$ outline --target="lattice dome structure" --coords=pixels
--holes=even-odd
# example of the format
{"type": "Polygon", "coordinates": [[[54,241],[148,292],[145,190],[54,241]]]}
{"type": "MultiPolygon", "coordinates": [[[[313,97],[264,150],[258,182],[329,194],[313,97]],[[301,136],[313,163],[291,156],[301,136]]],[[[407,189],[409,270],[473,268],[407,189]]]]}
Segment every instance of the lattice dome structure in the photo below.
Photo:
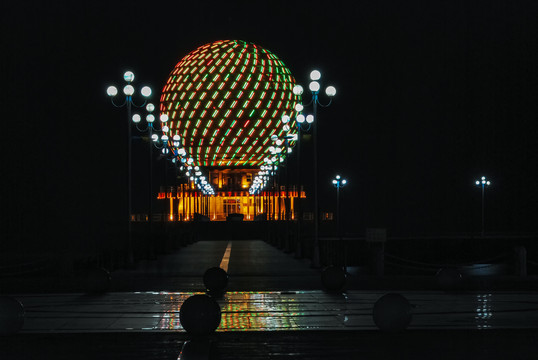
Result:
{"type": "Polygon", "coordinates": [[[264,164],[264,160],[275,155],[270,149],[273,145],[271,137],[288,138],[289,147],[294,146],[293,136],[297,134],[297,128],[294,122],[297,114],[295,107],[301,100],[300,96],[293,94],[292,90],[296,82],[290,71],[278,57],[269,51],[255,44],[239,40],[224,40],[203,45],[191,52],[178,62],[171,73],[162,91],[160,109],[162,113],[167,114],[169,118],[167,134],[171,140],[174,135],[179,135],[187,156],[194,160],[193,164],[202,167],[258,167],[264,164]],[[290,122],[286,123],[282,121],[283,114],[289,116],[290,122]]]}

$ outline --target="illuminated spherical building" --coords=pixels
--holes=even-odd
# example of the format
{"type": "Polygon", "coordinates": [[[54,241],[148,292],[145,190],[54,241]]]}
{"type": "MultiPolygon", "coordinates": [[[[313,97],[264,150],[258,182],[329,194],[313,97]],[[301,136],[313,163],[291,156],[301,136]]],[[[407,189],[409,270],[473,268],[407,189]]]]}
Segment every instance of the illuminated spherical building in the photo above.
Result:
{"type": "Polygon", "coordinates": [[[281,60],[267,50],[254,44],[238,40],[225,40],[206,44],[191,52],[179,61],[171,73],[164,87],[161,98],[161,112],[166,113],[170,120],[168,136],[180,135],[185,149],[193,159],[195,165],[207,167],[232,167],[243,166],[258,167],[264,163],[264,159],[269,153],[272,135],[283,136],[296,134],[296,127],[292,126],[286,132],[281,121],[283,114],[294,118],[295,106],[300,100],[292,91],[295,81],[290,71],[281,60]]]}
{"type": "MultiPolygon", "coordinates": [[[[179,186],[175,192],[161,193],[158,197],[170,199],[170,219],[189,220],[196,214],[202,214],[214,220],[222,220],[233,214],[241,214],[248,220],[261,213],[275,212],[277,206],[292,214],[293,198],[298,196],[287,187],[283,195],[272,193],[272,201],[265,193],[270,176],[289,154],[297,139],[297,127],[293,120],[297,114],[295,108],[301,101],[300,96],[293,94],[295,80],[290,71],[279,58],[269,51],[255,44],[239,40],[223,40],[200,46],[180,60],[171,72],[162,91],[160,109],[161,113],[168,115],[166,135],[171,139],[180,139],[176,143],[182,152],[177,161],[183,161],[182,169],[191,182],[179,186]],[[263,195],[268,199],[259,199],[263,195]]],[[[278,214],[272,218],[291,217],[278,210],[278,214]]]]}

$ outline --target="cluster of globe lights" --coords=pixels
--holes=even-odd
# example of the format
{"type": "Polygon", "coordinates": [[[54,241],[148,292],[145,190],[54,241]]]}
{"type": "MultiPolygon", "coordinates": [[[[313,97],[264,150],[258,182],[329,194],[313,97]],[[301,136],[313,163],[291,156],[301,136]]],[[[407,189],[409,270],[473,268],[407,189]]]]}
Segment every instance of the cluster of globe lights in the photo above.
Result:
{"type": "MultiPolygon", "coordinates": [[[[156,119],[153,113],[155,107],[152,103],[148,103],[145,107],[147,112],[145,119],[148,127],[144,128],[140,127],[142,116],[138,114],[133,114],[132,119],[138,131],[143,132],[153,129],[163,133],[159,136],[158,134],[152,134],[151,139],[155,147],[161,150],[162,154],[174,164],[182,164],[179,168],[197,187],[204,195],[214,195],[214,190],[200,170],[199,166],[193,166],[194,160],[192,157],[188,157],[185,149],[182,145],[181,138],[178,134],[172,136],[171,140],[167,134],[170,128],[166,125],[170,117],[165,113],[159,115],[160,124],[160,128],[155,127],[154,124],[156,119]]],[[[135,77],[133,72],[129,71],[124,73],[124,79],[128,84],[123,88],[123,92],[126,96],[125,102],[132,101],[132,97],[135,92],[135,88],[131,85],[135,77]]],[[[141,95],[146,99],[151,96],[152,90],[148,85],[141,88],[141,95]]],[[[107,94],[113,99],[118,93],[118,89],[114,86],[107,87],[107,94]]],[[[117,106],[124,106],[120,105],[113,104],[117,106]]]]}
{"type": "MultiPolygon", "coordinates": [[[[267,186],[270,175],[274,175],[277,169],[279,164],[283,162],[287,156],[292,153],[292,148],[288,146],[290,140],[294,140],[294,145],[298,139],[299,133],[289,134],[291,121],[290,115],[284,114],[281,119],[283,129],[286,133],[283,139],[275,135],[271,135],[271,140],[275,143],[276,147],[272,145],[269,149],[271,156],[264,159],[265,164],[260,167],[260,170],[253,180],[253,183],[249,190],[249,194],[257,194],[267,186]],[[285,144],[284,148],[281,147],[285,144]]],[[[296,115],[295,122],[298,132],[305,126],[304,130],[309,131],[311,124],[315,121],[313,114],[303,115],[304,105],[299,101],[295,106],[296,115]]],[[[320,83],[318,82],[321,78],[321,74],[317,69],[310,72],[310,78],[309,89],[313,95],[311,102],[306,105],[308,106],[315,101],[321,87],[320,83]]],[[[336,95],[336,88],[333,86],[328,86],[325,90],[326,95],[331,98],[336,95]]],[[[295,85],[292,92],[299,97],[304,93],[304,88],[300,85],[295,85]]]]}

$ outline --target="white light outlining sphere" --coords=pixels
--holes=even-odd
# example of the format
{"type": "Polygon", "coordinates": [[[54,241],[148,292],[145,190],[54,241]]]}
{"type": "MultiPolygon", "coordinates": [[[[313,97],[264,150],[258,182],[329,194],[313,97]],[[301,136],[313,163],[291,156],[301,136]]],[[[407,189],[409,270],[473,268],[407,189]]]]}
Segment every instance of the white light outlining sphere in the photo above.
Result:
{"type": "Polygon", "coordinates": [[[155,108],[155,107],[152,103],[148,103],[146,106],[146,110],[149,112],[153,112],[155,108]]]}
{"type": "Polygon", "coordinates": [[[343,179],[342,181],[342,185],[345,185],[347,182],[347,180],[343,179]]]}
{"type": "Polygon", "coordinates": [[[283,130],[286,131],[290,131],[290,126],[286,124],[286,125],[283,126],[283,130]]]}
{"type": "Polygon", "coordinates": [[[304,106],[302,104],[298,103],[297,105],[296,103],[295,109],[296,111],[301,112],[304,108],[304,106]]]}
{"type": "Polygon", "coordinates": [[[299,114],[296,119],[298,123],[303,123],[305,120],[305,116],[301,114],[299,114]]]}
{"type": "Polygon", "coordinates": [[[113,97],[117,95],[118,91],[116,87],[114,86],[109,86],[107,89],[107,95],[113,97]]]}
{"type": "Polygon", "coordinates": [[[310,79],[314,81],[316,81],[320,79],[321,78],[321,74],[318,70],[315,70],[311,71],[310,75],[310,79]]]}
{"type": "Polygon", "coordinates": [[[312,123],[314,122],[314,116],[310,114],[310,116],[309,114],[306,118],[307,123],[311,124],[312,123]]]}
{"type": "Polygon", "coordinates": [[[160,117],[160,121],[162,122],[166,122],[170,119],[169,118],[167,114],[161,114],[160,117]]]}
{"type": "Polygon", "coordinates": [[[135,123],[139,123],[141,120],[141,116],[138,114],[134,114],[132,117],[132,121],[135,123]]]}
{"type": "Polygon", "coordinates": [[[134,91],[134,87],[130,85],[126,85],[123,89],[124,94],[128,96],[129,96],[133,95],[135,90],[134,91]]]}
{"type": "Polygon", "coordinates": [[[162,127],[162,131],[165,133],[169,131],[169,127],[165,125],[165,126],[162,127]]]}
{"type": "Polygon", "coordinates": [[[159,138],[157,134],[153,134],[152,137],[152,141],[156,142],[156,140],[157,142],[159,138]]]}
{"type": "Polygon", "coordinates": [[[149,97],[151,95],[152,91],[150,87],[148,86],[144,86],[141,90],[141,94],[145,97],[149,97]]]}
{"type": "Polygon", "coordinates": [[[128,71],[124,73],[124,80],[127,82],[131,82],[133,81],[135,77],[133,72],[129,71],[128,71]]]}
{"type": "Polygon", "coordinates": [[[335,186],[337,184],[337,180],[332,180],[332,182],[335,186]]]}
{"type": "Polygon", "coordinates": [[[270,137],[272,141],[276,141],[278,138],[278,136],[277,135],[273,135],[270,137]]]}
{"type": "Polygon", "coordinates": [[[335,96],[336,94],[336,88],[333,86],[328,86],[325,91],[326,91],[326,95],[330,97],[335,96]]]}
{"type": "Polygon", "coordinates": [[[153,123],[155,120],[155,116],[152,114],[148,114],[146,117],[146,121],[149,123],[153,123]]]}
{"type": "Polygon", "coordinates": [[[336,179],[339,180],[341,178],[340,175],[336,175],[336,179]]]}
{"type": "Polygon", "coordinates": [[[169,138],[167,135],[163,135],[162,134],[161,139],[163,142],[167,142],[169,138]]]}
{"type": "Polygon", "coordinates": [[[302,95],[304,91],[303,87],[300,85],[295,85],[292,90],[295,95],[302,95]]]}
{"type": "Polygon", "coordinates": [[[480,185],[480,181],[477,180],[475,183],[477,184],[475,185],[480,185]]]}
{"type": "Polygon", "coordinates": [[[320,84],[316,81],[311,81],[309,85],[309,89],[313,92],[318,92],[320,89],[320,84]]]}
{"type": "Polygon", "coordinates": [[[290,121],[290,117],[287,115],[283,115],[282,118],[282,122],[285,124],[289,122],[290,121]]]}

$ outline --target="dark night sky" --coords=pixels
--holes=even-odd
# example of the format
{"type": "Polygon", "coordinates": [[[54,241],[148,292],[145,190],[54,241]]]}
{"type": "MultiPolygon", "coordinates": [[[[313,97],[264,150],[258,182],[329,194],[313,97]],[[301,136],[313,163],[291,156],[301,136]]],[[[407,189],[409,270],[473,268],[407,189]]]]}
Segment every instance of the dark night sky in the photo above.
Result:
{"type": "MultiPolygon", "coordinates": [[[[346,231],[363,233],[365,227],[386,227],[391,235],[460,233],[480,230],[480,192],[473,181],[484,173],[494,184],[486,193],[487,228],[496,232],[526,232],[538,229],[538,141],[537,82],[538,6],[536,1],[359,1],[355,2],[237,1],[178,1],[56,2],[4,1],[2,7],[2,78],[4,137],[2,144],[2,174],[7,180],[2,193],[2,203],[11,215],[2,220],[8,234],[46,234],[61,228],[61,236],[74,236],[78,231],[89,232],[112,221],[125,207],[125,111],[114,110],[104,92],[109,83],[120,84],[123,71],[132,69],[140,82],[150,84],[158,92],[178,59],[202,44],[221,39],[235,38],[258,43],[283,59],[298,81],[306,84],[309,71],[316,66],[338,91],[332,106],[319,111],[320,184],[322,209],[334,210],[336,193],[329,182],[337,171],[351,181],[342,192],[346,231]],[[32,225],[18,225],[21,219],[29,220],[32,225]]],[[[134,147],[142,160],[135,167],[135,209],[143,207],[146,160],[140,143],[134,147]]]]}

